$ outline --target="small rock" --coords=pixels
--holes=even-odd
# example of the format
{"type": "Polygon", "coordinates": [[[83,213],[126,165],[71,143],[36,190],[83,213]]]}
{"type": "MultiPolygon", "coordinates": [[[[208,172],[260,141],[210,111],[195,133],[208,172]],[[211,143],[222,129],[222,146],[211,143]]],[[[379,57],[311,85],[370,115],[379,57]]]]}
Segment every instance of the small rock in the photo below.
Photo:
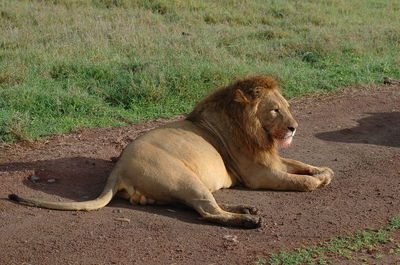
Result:
{"type": "Polygon", "coordinates": [[[129,218],[125,218],[124,217],[120,218],[114,218],[115,221],[125,222],[130,223],[130,219],[129,218]]]}
{"type": "Polygon", "coordinates": [[[227,241],[237,243],[239,242],[236,235],[226,235],[222,237],[224,238],[223,239],[227,241]]]}
{"type": "Polygon", "coordinates": [[[40,177],[33,175],[29,177],[29,180],[35,183],[36,182],[40,180],[40,177]]]}
{"type": "Polygon", "coordinates": [[[53,177],[52,179],[48,179],[47,182],[50,183],[55,183],[56,181],[53,177]]]}
{"type": "Polygon", "coordinates": [[[121,209],[115,209],[111,212],[116,213],[121,213],[122,212],[121,209]]]}

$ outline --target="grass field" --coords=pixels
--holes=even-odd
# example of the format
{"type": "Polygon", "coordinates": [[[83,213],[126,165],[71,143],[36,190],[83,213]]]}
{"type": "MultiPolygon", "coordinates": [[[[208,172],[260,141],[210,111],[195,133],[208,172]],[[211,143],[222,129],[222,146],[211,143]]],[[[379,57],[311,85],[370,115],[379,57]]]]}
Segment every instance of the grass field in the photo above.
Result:
{"type": "Polygon", "coordinates": [[[372,264],[364,257],[372,256],[374,264],[385,264],[378,261],[385,256],[389,255],[396,256],[400,254],[400,243],[391,237],[391,234],[400,228],[400,217],[394,217],[386,227],[378,229],[371,229],[363,231],[359,231],[353,235],[333,238],[318,245],[304,248],[299,248],[292,252],[282,252],[270,255],[269,259],[260,257],[254,265],[265,265],[263,264],[278,265],[282,264],[285,265],[310,264],[336,264],[338,260],[342,260],[341,264],[372,264]]]}
{"type": "Polygon", "coordinates": [[[244,0],[240,1],[178,0],[58,0],[16,1],[0,0],[0,141],[11,141],[23,139],[36,139],[40,136],[70,131],[79,127],[122,125],[155,117],[164,117],[189,111],[195,102],[207,92],[240,76],[256,73],[268,73],[278,76],[286,96],[291,97],[307,93],[336,91],[339,87],[363,83],[380,83],[384,77],[400,78],[400,2],[396,0],[328,0],[324,1],[314,0],[301,1],[287,0],[244,0]]]}

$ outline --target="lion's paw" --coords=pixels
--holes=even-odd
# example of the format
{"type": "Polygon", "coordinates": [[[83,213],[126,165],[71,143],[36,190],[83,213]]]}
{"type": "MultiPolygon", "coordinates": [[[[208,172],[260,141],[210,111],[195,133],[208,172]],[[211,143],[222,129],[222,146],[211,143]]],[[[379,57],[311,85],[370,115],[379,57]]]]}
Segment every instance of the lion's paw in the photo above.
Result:
{"type": "Polygon", "coordinates": [[[326,167],[322,167],[317,169],[319,170],[314,174],[312,175],[321,181],[321,185],[326,185],[330,184],[331,181],[334,175],[334,173],[332,169],[326,167]]]}
{"type": "Polygon", "coordinates": [[[262,226],[263,222],[262,218],[250,215],[245,215],[244,217],[243,215],[241,222],[240,221],[240,226],[244,228],[251,229],[257,228],[262,226]]]}
{"type": "Polygon", "coordinates": [[[224,204],[220,204],[221,207],[226,211],[235,213],[246,214],[254,215],[258,214],[258,210],[256,207],[249,205],[236,205],[224,204]]]}
{"type": "Polygon", "coordinates": [[[257,215],[258,213],[258,209],[256,207],[248,205],[240,205],[238,206],[242,209],[240,209],[240,213],[244,214],[257,215]]]}

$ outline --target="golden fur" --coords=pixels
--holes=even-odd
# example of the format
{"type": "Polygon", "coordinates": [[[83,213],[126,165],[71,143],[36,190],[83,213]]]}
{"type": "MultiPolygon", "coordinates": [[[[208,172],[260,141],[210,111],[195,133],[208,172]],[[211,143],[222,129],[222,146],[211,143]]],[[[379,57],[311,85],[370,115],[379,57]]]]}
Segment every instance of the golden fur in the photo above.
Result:
{"type": "Polygon", "coordinates": [[[288,103],[280,94],[277,83],[272,76],[257,75],[238,80],[230,85],[216,91],[198,103],[185,120],[171,123],[151,131],[138,138],[126,147],[110,176],[102,193],[97,199],[85,202],[46,202],[23,198],[10,194],[9,199],[39,207],[63,210],[91,210],[105,207],[116,193],[136,204],[181,202],[195,209],[206,220],[224,225],[251,228],[260,226],[262,220],[255,215],[257,211],[254,207],[246,205],[222,205],[217,203],[212,194],[216,190],[233,186],[239,183],[247,187],[281,190],[311,191],[322,185],[329,184],[334,172],[328,168],[316,167],[297,161],[280,157],[278,153],[278,145],[288,146],[292,141],[297,125],[288,108],[288,103]]]}
{"type": "Polygon", "coordinates": [[[265,151],[269,151],[275,148],[274,139],[269,137],[263,131],[263,129],[255,116],[256,113],[253,108],[246,108],[245,105],[250,105],[255,107],[258,102],[265,96],[269,90],[277,89],[277,82],[270,76],[255,76],[250,78],[240,79],[225,88],[218,90],[197,104],[193,112],[188,115],[187,119],[195,122],[205,118],[209,112],[215,112],[221,114],[219,118],[227,119],[227,124],[229,124],[226,129],[234,136],[232,137],[238,146],[246,147],[250,152],[265,151]]]}

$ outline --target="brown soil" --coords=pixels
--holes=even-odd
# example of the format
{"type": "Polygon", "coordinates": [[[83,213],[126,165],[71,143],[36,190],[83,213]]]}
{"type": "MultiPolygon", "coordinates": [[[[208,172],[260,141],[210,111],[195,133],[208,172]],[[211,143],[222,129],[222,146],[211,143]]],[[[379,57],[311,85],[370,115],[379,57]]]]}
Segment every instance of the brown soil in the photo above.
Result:
{"type": "Polygon", "coordinates": [[[292,100],[293,112],[301,125],[292,147],[281,151],[284,156],[294,158],[314,165],[331,167],[336,175],[331,185],[313,192],[279,192],[238,188],[218,191],[214,195],[219,202],[251,204],[258,207],[267,225],[257,230],[245,230],[218,226],[202,221],[195,211],[179,206],[131,206],[126,200],[114,199],[106,208],[91,212],[66,212],[40,209],[16,204],[6,199],[9,193],[50,200],[84,200],[95,198],[100,192],[117,156],[125,145],[140,134],[168,121],[160,119],[148,123],[124,127],[101,129],[84,129],[75,133],[49,137],[40,142],[22,142],[0,146],[0,251],[0,264],[250,264],[268,253],[314,244],[335,236],[347,234],[364,228],[385,226],[390,218],[400,214],[400,89],[400,85],[366,88],[350,88],[336,96],[314,96],[292,100]],[[29,176],[36,176],[40,178],[37,182],[32,182],[29,176]],[[51,184],[48,179],[56,179],[51,184]],[[128,218],[121,221],[115,218],[128,218]]]}

